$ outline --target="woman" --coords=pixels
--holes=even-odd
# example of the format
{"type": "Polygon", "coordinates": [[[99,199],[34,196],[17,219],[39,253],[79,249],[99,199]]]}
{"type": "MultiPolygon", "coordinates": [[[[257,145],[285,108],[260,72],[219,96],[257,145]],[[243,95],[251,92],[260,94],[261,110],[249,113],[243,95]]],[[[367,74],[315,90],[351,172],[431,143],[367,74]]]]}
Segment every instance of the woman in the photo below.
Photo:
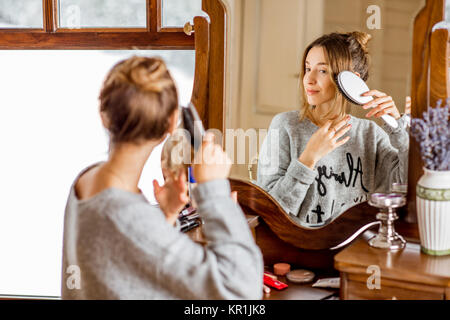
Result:
{"type": "Polygon", "coordinates": [[[107,76],[100,94],[100,112],[103,123],[110,135],[110,151],[108,161],[90,166],[82,171],[72,185],[66,207],[64,233],[62,283],[62,299],[259,299],[262,295],[262,278],[263,268],[261,254],[253,239],[241,209],[230,197],[230,186],[226,179],[230,169],[230,161],[220,147],[208,136],[197,154],[206,164],[196,161],[193,169],[198,185],[193,194],[204,222],[203,231],[208,245],[204,247],[178,231],[174,225],[180,211],[188,200],[186,194],[186,177],[181,171],[177,174],[166,173],[167,179],[162,187],[154,180],[155,193],[160,209],[150,205],[139,189],[138,184],[144,166],[153,149],[175,130],[178,118],[178,100],[175,85],[163,61],[155,58],[133,57],[114,66],[107,76]]]}
{"type": "Polygon", "coordinates": [[[367,200],[369,194],[376,191],[389,192],[392,182],[404,183],[407,175],[407,163],[409,140],[406,129],[406,117],[401,116],[392,98],[386,94],[377,90],[368,91],[365,95],[374,97],[373,101],[363,106],[364,109],[372,108],[365,116],[378,118],[386,114],[396,118],[400,125],[395,129],[386,124],[381,128],[373,121],[353,117],[347,113],[349,105],[338,89],[334,78],[342,71],[349,69],[366,81],[369,76],[369,57],[367,45],[371,35],[358,32],[350,33],[334,33],[322,36],[307,47],[304,53],[301,73],[303,102],[300,111],[285,112],[275,116],[270,126],[268,135],[261,148],[258,166],[258,183],[270,193],[282,206],[288,212],[302,223],[317,224],[324,224],[357,203],[367,200]]]}

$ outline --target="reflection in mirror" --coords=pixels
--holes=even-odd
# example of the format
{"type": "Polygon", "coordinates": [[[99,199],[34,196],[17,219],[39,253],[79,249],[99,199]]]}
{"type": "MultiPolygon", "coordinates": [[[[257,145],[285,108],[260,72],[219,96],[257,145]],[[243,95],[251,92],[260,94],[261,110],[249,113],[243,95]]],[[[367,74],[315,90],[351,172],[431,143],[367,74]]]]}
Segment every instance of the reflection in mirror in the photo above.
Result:
{"type": "MultiPolygon", "coordinates": [[[[324,225],[351,207],[367,200],[371,192],[389,192],[393,183],[406,183],[409,140],[408,134],[409,104],[412,50],[412,29],[415,16],[425,4],[424,0],[403,1],[399,0],[385,1],[324,0],[318,1],[283,1],[283,5],[274,0],[248,1],[242,6],[244,19],[241,96],[240,104],[247,107],[240,110],[233,125],[242,128],[269,129],[265,138],[260,137],[257,155],[257,183],[271,194],[294,220],[302,225],[324,225]],[[337,88],[335,78],[342,70],[350,70],[366,81],[374,100],[363,106],[349,103],[337,88]],[[393,129],[380,118],[385,113],[395,118],[399,126],[393,129]],[[260,26],[253,27],[256,20],[260,26]]],[[[234,170],[235,175],[248,177],[246,168],[234,170]]]]}

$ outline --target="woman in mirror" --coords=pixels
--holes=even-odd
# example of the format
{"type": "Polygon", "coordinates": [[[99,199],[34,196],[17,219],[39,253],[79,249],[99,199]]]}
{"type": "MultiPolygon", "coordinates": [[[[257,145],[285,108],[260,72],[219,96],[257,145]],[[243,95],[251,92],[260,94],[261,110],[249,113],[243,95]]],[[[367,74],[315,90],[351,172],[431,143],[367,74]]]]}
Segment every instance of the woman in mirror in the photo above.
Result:
{"type": "Polygon", "coordinates": [[[280,204],[283,208],[302,224],[322,225],[328,222],[349,208],[368,199],[368,195],[373,192],[389,192],[393,182],[405,183],[407,176],[407,168],[409,141],[406,116],[401,116],[391,96],[378,90],[371,90],[363,95],[373,96],[374,100],[364,105],[364,109],[371,109],[366,115],[367,119],[356,118],[348,114],[350,105],[338,88],[335,79],[341,71],[350,70],[366,81],[369,76],[369,56],[367,45],[371,35],[359,32],[327,34],[314,41],[306,48],[303,57],[300,86],[303,99],[300,110],[282,113],[275,116],[270,125],[268,134],[261,148],[258,164],[258,184],[269,192],[280,204]],[[395,129],[386,124],[382,128],[369,118],[378,118],[384,115],[389,115],[395,118],[399,125],[395,129]]]}
{"type": "Polygon", "coordinates": [[[220,146],[213,143],[212,136],[207,137],[197,153],[193,171],[198,184],[192,193],[203,221],[203,232],[208,245],[204,247],[179,231],[174,223],[187,201],[186,178],[181,170],[178,174],[166,173],[165,185],[161,186],[154,180],[155,195],[160,208],[151,205],[137,186],[143,169],[153,149],[175,130],[179,114],[177,91],[174,82],[163,61],[158,58],[132,57],[115,65],[107,76],[100,94],[100,112],[103,123],[110,136],[110,153],[107,161],[89,166],[80,173],[71,187],[65,213],[63,248],[62,299],[258,299],[262,297],[263,264],[260,251],[255,243],[243,213],[230,195],[230,186],[227,178],[232,163],[220,146]],[[79,270],[75,275],[70,271],[79,270]]]}

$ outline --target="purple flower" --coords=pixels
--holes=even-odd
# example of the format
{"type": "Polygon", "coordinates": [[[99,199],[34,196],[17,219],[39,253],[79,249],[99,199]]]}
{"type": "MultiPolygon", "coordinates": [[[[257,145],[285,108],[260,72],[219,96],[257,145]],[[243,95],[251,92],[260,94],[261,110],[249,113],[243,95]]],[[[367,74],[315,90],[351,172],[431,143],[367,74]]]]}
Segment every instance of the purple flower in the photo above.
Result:
{"type": "Polygon", "coordinates": [[[441,100],[437,102],[436,108],[428,107],[427,111],[423,113],[423,119],[417,118],[411,120],[411,134],[420,145],[421,155],[425,167],[431,170],[444,171],[450,170],[450,125],[449,121],[450,107],[450,98],[447,98],[445,107],[441,107],[442,103],[441,100]]]}

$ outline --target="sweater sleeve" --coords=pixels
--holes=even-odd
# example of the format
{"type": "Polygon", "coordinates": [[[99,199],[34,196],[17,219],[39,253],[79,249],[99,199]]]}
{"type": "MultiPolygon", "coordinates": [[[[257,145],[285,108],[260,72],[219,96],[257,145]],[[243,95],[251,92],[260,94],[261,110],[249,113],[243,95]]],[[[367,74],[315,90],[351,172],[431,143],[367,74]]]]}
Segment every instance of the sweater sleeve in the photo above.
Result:
{"type": "Polygon", "coordinates": [[[198,211],[204,220],[203,231],[207,242],[206,246],[196,243],[167,223],[161,211],[141,203],[125,206],[119,210],[109,211],[98,225],[90,221],[90,227],[96,230],[78,246],[84,262],[81,270],[85,277],[91,277],[98,284],[94,290],[104,290],[102,295],[111,296],[110,292],[119,293],[124,297],[136,299],[172,296],[181,299],[261,299],[262,295],[263,264],[261,253],[254,241],[242,210],[230,197],[230,189],[228,180],[217,180],[198,185],[194,192],[198,207],[198,211]]]}
{"type": "Polygon", "coordinates": [[[297,216],[306,194],[314,181],[316,175],[315,171],[305,166],[295,158],[291,159],[291,139],[280,116],[278,114],[272,121],[268,131],[268,134],[261,147],[259,155],[257,179],[258,184],[277,200],[286,212],[290,213],[297,216]]]}
{"type": "Polygon", "coordinates": [[[393,128],[386,124],[382,125],[384,130],[379,130],[379,133],[377,137],[377,151],[375,172],[377,173],[375,177],[376,182],[375,187],[376,191],[383,192],[389,192],[391,189],[392,183],[406,183],[407,181],[409,146],[409,135],[407,127],[407,115],[403,115],[398,121],[399,126],[397,128],[393,128]]]}

